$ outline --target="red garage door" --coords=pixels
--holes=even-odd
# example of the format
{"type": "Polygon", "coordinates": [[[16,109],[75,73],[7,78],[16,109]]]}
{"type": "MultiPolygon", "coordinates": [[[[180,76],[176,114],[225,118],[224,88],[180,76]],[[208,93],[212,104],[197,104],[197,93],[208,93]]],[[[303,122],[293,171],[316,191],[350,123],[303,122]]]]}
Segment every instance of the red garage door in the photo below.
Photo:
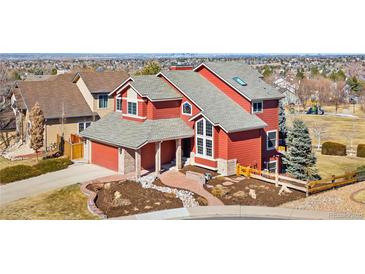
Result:
{"type": "Polygon", "coordinates": [[[111,169],[115,171],[118,171],[118,148],[98,143],[94,142],[92,142],[92,150],[91,148],[92,155],[91,160],[93,164],[99,165],[109,169],[111,169]]]}

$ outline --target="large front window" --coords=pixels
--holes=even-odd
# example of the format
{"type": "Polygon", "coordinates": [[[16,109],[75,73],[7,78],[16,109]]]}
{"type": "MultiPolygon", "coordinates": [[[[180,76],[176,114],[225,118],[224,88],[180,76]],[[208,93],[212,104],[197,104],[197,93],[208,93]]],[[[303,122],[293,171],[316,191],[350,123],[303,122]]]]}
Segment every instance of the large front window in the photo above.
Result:
{"type": "Polygon", "coordinates": [[[128,101],[128,108],[127,113],[131,115],[137,115],[137,102],[132,102],[128,101]]]}
{"type": "Polygon", "coordinates": [[[196,124],[196,131],[197,155],[208,157],[213,157],[213,125],[208,121],[204,119],[200,119],[196,124]]]}
{"type": "Polygon", "coordinates": [[[107,108],[108,106],[108,95],[104,94],[100,95],[99,95],[98,99],[99,103],[99,109],[107,108]]]}

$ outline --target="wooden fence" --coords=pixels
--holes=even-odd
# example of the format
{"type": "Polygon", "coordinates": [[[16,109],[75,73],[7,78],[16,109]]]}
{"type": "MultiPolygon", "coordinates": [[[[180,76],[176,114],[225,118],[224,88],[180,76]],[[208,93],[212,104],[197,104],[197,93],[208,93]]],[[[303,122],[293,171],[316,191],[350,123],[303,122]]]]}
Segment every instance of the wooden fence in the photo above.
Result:
{"type": "Polygon", "coordinates": [[[308,182],[289,177],[276,173],[272,173],[265,171],[258,170],[248,167],[237,164],[236,171],[236,175],[238,176],[242,175],[274,184],[277,186],[284,186],[300,191],[305,192],[307,196],[312,194],[342,186],[358,182],[365,180],[365,170],[361,171],[350,172],[340,176],[332,176],[331,178],[308,182]]]}
{"type": "Polygon", "coordinates": [[[286,187],[294,189],[307,193],[307,187],[306,189],[307,182],[305,181],[300,180],[281,175],[277,173],[271,173],[267,171],[264,171],[255,169],[237,164],[236,171],[236,175],[238,176],[242,175],[274,184],[277,186],[286,186],[286,187]]]}
{"type": "Polygon", "coordinates": [[[72,160],[79,159],[83,158],[84,152],[84,145],[81,138],[75,135],[71,136],[70,141],[62,140],[62,137],[58,136],[57,137],[57,145],[62,153],[70,159],[72,160]]]}

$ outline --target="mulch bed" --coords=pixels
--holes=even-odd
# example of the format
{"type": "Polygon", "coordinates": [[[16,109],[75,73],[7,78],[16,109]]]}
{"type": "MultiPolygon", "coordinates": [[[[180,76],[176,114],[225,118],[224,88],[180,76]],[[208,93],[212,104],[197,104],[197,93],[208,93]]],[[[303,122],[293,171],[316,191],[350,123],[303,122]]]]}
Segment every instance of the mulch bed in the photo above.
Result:
{"type": "Polygon", "coordinates": [[[223,186],[225,194],[221,197],[217,196],[225,205],[238,205],[261,206],[266,206],[273,207],[278,206],[287,202],[303,198],[306,197],[304,193],[291,189],[292,193],[283,193],[279,196],[278,194],[281,187],[276,187],[272,184],[263,182],[253,179],[244,179],[237,182],[232,182],[230,181],[233,185],[225,186],[221,184],[228,181],[223,177],[220,178],[212,179],[204,186],[206,190],[214,195],[214,187],[218,185],[223,186]],[[256,198],[255,200],[249,196],[249,190],[251,189],[255,190],[256,198]],[[209,188],[207,185],[214,186],[209,188]]]}
{"type": "Polygon", "coordinates": [[[211,173],[213,177],[214,176],[220,175],[216,172],[211,170],[196,166],[189,165],[185,166],[180,170],[178,170],[184,174],[186,174],[187,171],[191,171],[203,174],[206,173],[211,173]]]}
{"type": "Polygon", "coordinates": [[[172,194],[159,192],[159,191],[151,189],[145,189],[138,183],[131,181],[124,181],[120,182],[114,182],[109,184],[110,188],[105,188],[105,184],[92,184],[87,187],[88,189],[97,193],[95,204],[105,214],[109,217],[114,217],[138,214],[154,211],[183,207],[181,200],[177,198],[172,194]],[[119,194],[114,194],[119,191],[119,194]]]}

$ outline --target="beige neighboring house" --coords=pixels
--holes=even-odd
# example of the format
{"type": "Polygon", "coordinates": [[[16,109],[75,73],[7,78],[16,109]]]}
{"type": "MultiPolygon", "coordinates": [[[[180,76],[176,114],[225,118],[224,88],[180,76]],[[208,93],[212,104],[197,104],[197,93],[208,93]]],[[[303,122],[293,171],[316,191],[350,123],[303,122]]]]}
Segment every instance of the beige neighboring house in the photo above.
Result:
{"type": "Polygon", "coordinates": [[[55,144],[57,140],[57,135],[64,136],[65,140],[69,140],[72,133],[77,135],[90,125],[94,121],[114,110],[113,99],[108,98],[108,93],[127,79],[130,76],[124,72],[91,72],[71,73],[61,74],[43,81],[19,81],[13,91],[12,100],[12,106],[16,114],[16,124],[17,132],[23,142],[27,143],[29,140],[29,131],[31,124],[29,118],[29,113],[36,102],[39,103],[45,117],[45,148],[49,148],[55,144]]]}
{"type": "Polygon", "coordinates": [[[92,112],[85,100],[76,86],[70,81],[59,81],[28,81],[18,82],[13,92],[17,115],[17,130],[23,141],[27,143],[30,139],[29,132],[31,125],[29,118],[29,114],[33,106],[38,102],[44,114],[45,120],[44,140],[46,149],[55,144],[57,140],[57,135],[64,136],[65,140],[69,140],[71,134],[79,134],[82,130],[90,125],[96,118],[96,114],[92,112]]]}
{"type": "Polygon", "coordinates": [[[107,95],[112,91],[119,85],[129,78],[129,74],[124,71],[107,71],[105,72],[80,72],[75,75],[72,82],[75,83],[83,95],[87,103],[92,111],[98,113],[99,117],[103,117],[107,114],[114,111],[114,101],[113,97],[107,95]]]}

